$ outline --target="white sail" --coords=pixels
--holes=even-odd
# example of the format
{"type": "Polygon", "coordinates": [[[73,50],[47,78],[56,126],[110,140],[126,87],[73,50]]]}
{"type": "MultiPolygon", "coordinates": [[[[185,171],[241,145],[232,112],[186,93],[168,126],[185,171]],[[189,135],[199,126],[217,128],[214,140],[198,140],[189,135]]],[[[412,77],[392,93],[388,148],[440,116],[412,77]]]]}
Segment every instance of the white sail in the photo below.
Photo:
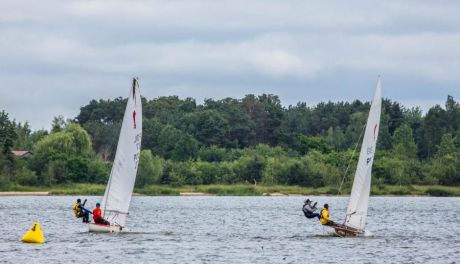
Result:
{"type": "Polygon", "coordinates": [[[380,124],[381,106],[382,102],[381,97],[381,85],[380,78],[379,76],[377,83],[367,122],[364,136],[358,163],[351,192],[350,198],[347,210],[347,214],[345,224],[358,229],[363,230],[365,226],[368,208],[369,194],[370,196],[371,176],[372,166],[374,158],[380,124]]]}
{"type": "Polygon", "coordinates": [[[125,225],[136,177],[141,147],[142,127],[142,108],[139,87],[137,80],[133,78],[133,84],[128,99],[119,137],[117,149],[110,176],[101,205],[105,219],[114,224],[124,227],[125,225]]]}

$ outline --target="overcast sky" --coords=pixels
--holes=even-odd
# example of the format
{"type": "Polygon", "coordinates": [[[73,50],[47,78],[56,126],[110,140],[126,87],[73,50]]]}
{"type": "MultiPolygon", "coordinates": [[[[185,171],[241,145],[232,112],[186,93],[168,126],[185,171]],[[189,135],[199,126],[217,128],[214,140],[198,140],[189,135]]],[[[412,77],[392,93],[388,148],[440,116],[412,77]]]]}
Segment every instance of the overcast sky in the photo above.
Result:
{"type": "Polygon", "coordinates": [[[376,1],[236,0],[94,1],[30,0],[1,0],[0,5],[0,107],[9,113],[10,117],[22,122],[29,121],[33,129],[49,128],[53,117],[59,114],[71,119],[78,114],[79,108],[93,99],[123,97],[128,95],[132,76],[139,76],[142,95],[150,99],[160,96],[173,95],[196,98],[199,104],[205,98],[241,97],[247,94],[273,93],[279,95],[284,105],[295,104],[300,100],[312,105],[322,101],[371,100],[377,76],[382,75],[383,96],[400,102],[407,106],[420,106],[425,110],[435,104],[443,105],[448,94],[460,101],[460,1],[376,1]]]}

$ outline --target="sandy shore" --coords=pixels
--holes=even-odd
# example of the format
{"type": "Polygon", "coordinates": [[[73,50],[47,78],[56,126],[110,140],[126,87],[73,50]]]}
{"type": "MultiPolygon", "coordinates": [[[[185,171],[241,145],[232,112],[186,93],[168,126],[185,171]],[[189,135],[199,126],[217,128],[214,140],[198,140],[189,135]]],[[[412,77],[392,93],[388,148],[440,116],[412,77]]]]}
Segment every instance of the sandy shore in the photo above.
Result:
{"type": "Polygon", "coordinates": [[[45,196],[49,195],[49,192],[0,192],[0,196],[45,196]]]}

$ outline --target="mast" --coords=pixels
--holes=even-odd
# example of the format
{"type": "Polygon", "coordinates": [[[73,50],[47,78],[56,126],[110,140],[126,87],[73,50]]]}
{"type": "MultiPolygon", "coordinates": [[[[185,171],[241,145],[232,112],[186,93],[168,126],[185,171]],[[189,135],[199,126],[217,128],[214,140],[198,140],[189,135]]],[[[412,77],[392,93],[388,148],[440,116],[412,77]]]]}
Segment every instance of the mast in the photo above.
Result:
{"type": "Polygon", "coordinates": [[[345,220],[345,224],[351,227],[363,230],[365,226],[366,222],[370,192],[372,167],[375,153],[380,125],[381,106],[382,102],[381,97],[381,81],[379,75],[374,96],[367,121],[359,158],[351,192],[345,220]]]}

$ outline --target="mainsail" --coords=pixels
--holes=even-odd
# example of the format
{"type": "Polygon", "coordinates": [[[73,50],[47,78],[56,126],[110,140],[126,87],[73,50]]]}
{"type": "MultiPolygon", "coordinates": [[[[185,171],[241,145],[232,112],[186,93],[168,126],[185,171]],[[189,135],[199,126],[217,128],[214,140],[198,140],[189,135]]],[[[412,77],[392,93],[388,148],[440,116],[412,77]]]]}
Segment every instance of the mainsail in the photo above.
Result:
{"type": "Polygon", "coordinates": [[[138,82],[137,79],[133,79],[132,88],[129,95],[119,137],[117,149],[110,176],[101,205],[103,210],[104,218],[113,224],[117,224],[123,227],[125,225],[136,177],[141,147],[142,127],[142,108],[138,82]]]}
{"type": "Polygon", "coordinates": [[[380,123],[381,107],[382,102],[381,97],[381,82],[379,77],[370,110],[367,122],[358,163],[350,196],[345,223],[348,226],[362,230],[365,228],[366,221],[371,182],[371,173],[376,147],[380,123]]]}

